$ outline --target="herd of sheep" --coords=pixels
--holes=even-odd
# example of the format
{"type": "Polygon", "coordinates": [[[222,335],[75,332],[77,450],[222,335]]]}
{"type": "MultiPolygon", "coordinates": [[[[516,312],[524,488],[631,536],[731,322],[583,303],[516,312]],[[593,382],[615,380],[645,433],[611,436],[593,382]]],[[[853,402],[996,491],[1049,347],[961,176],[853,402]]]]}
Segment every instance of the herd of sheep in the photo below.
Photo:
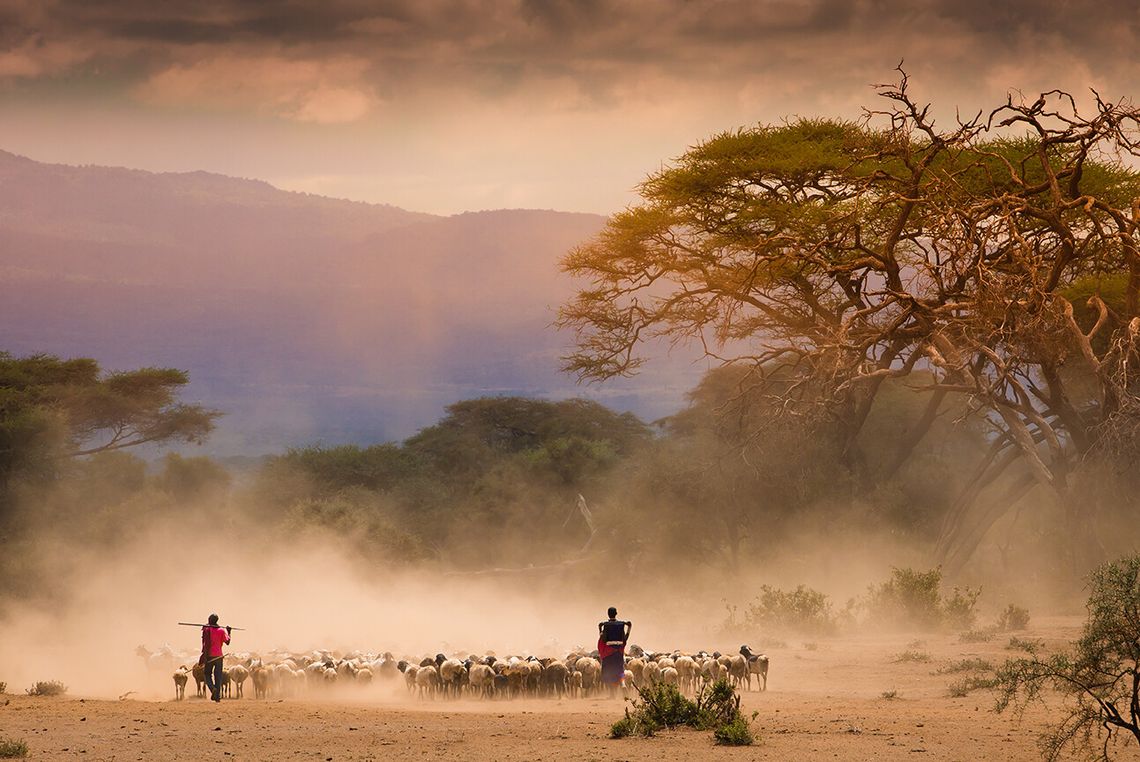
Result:
{"type": "MultiPolygon", "coordinates": [[[[422,699],[471,697],[485,699],[588,697],[604,693],[598,652],[574,651],[561,658],[461,654],[398,659],[389,652],[382,653],[312,651],[304,654],[278,653],[267,659],[255,654],[236,653],[224,657],[223,697],[242,698],[246,682],[252,683],[255,698],[295,697],[337,686],[368,686],[380,683],[398,684],[401,680],[412,695],[422,699]]],[[[737,688],[751,690],[754,676],[758,690],[766,690],[768,658],[742,645],[738,654],[667,652],[648,652],[635,645],[627,649],[625,686],[645,686],[661,683],[674,685],[687,695],[697,692],[702,683],[726,678],[737,688]]],[[[137,652],[152,670],[172,668],[176,699],[183,700],[189,680],[195,680],[198,696],[206,696],[203,667],[195,663],[173,668],[176,662],[190,660],[165,647],[153,653],[140,646],[137,652]]]]}

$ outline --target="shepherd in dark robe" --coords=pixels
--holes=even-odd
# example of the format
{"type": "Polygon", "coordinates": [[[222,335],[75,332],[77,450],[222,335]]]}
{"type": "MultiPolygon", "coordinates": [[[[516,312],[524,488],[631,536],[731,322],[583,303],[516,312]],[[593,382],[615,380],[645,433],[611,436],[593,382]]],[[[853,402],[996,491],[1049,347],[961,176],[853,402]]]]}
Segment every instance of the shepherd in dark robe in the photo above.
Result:
{"type": "Polygon", "coordinates": [[[598,651],[602,666],[601,678],[612,697],[615,693],[617,688],[622,686],[625,672],[624,653],[632,628],[632,622],[617,619],[617,609],[611,606],[607,612],[609,618],[599,623],[599,634],[598,651]]]}

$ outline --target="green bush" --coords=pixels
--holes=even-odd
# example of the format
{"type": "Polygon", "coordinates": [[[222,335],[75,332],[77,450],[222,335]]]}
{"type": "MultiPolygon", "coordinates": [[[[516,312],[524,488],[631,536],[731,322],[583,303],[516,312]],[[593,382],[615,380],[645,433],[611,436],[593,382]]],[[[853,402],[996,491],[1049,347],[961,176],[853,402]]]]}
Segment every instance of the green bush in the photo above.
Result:
{"type": "Polygon", "coordinates": [[[978,689],[987,689],[995,687],[998,682],[996,678],[977,675],[971,675],[953,683],[948,686],[948,694],[952,697],[958,698],[967,696],[972,691],[978,689]]]}
{"type": "Polygon", "coordinates": [[[749,605],[745,617],[745,625],[751,629],[778,630],[820,635],[835,632],[837,620],[827,595],[819,591],[800,585],[791,591],[781,590],[764,584],[755,602],[749,605]]]}
{"type": "Polygon", "coordinates": [[[657,684],[647,689],[641,695],[645,717],[649,725],[661,728],[674,728],[686,725],[695,725],[698,715],[698,706],[682,694],[675,685],[657,684]]]}
{"type": "Polygon", "coordinates": [[[650,723],[645,717],[637,714],[631,714],[627,707],[625,716],[611,727],[610,737],[616,739],[624,738],[633,735],[652,737],[658,728],[650,723]]]}
{"type": "Polygon", "coordinates": [[[28,748],[25,742],[21,740],[5,739],[0,739],[0,758],[5,759],[15,759],[27,757],[28,748]]]}
{"type": "Polygon", "coordinates": [[[997,625],[1000,630],[1006,631],[1023,630],[1028,627],[1030,616],[1028,609],[1011,604],[999,615],[997,625]]]}
{"type": "Polygon", "coordinates": [[[942,594],[942,570],[915,571],[909,568],[893,568],[891,580],[869,588],[863,604],[871,623],[928,629],[971,627],[976,619],[975,605],[981,589],[955,588],[947,595],[942,594]]]}
{"type": "Polygon", "coordinates": [[[739,710],[740,698],[726,679],[703,685],[694,702],[683,695],[675,685],[658,684],[643,689],[635,685],[639,697],[634,700],[632,709],[626,708],[624,717],[611,726],[610,738],[622,738],[634,735],[649,737],[662,728],[675,728],[684,726],[713,731],[716,743],[726,745],[747,745],[754,742],[751,730],[739,710]]]}
{"type": "Polygon", "coordinates": [[[1140,555],[1132,555],[1102,565],[1090,575],[1087,618],[1080,638],[1064,651],[1050,654],[1038,652],[1032,642],[1025,657],[1007,660],[996,672],[999,712],[1011,709],[1018,714],[1047,695],[1058,704],[1048,720],[1048,732],[1039,739],[1046,760],[1077,758],[1111,759],[1116,752],[1134,759],[1134,744],[1140,743],[1140,688],[1135,677],[1140,671],[1140,555]]]}
{"type": "Polygon", "coordinates": [[[753,745],[755,739],[749,724],[743,716],[738,714],[733,720],[717,727],[713,730],[714,740],[717,745],[739,746],[753,745]]]}
{"type": "Polygon", "coordinates": [[[937,674],[954,674],[971,673],[948,685],[948,692],[951,697],[964,697],[974,690],[993,688],[996,684],[996,680],[993,676],[994,666],[989,662],[980,658],[969,658],[950,663],[937,671],[937,674]]]}
{"type": "Polygon", "coordinates": [[[980,594],[980,589],[960,588],[954,587],[950,595],[943,598],[942,604],[944,625],[953,629],[969,629],[973,627],[977,617],[975,608],[977,600],[980,594]]]}
{"type": "Polygon", "coordinates": [[[727,680],[720,679],[710,683],[703,684],[698,693],[695,704],[696,708],[695,727],[702,729],[712,729],[731,722],[740,716],[739,706],[740,698],[727,680]]]}
{"type": "Polygon", "coordinates": [[[53,696],[62,695],[66,693],[68,689],[61,681],[41,681],[36,683],[25,691],[30,696],[53,696]]]}

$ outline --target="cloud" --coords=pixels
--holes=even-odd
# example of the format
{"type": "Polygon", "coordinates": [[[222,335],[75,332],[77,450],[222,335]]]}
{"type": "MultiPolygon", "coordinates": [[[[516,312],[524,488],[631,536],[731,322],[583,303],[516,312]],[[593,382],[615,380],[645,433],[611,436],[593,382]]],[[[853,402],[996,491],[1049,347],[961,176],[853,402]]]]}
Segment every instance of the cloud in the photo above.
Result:
{"type": "Polygon", "coordinates": [[[166,107],[183,108],[191,107],[228,110],[254,110],[297,121],[330,124],[353,122],[366,116],[379,102],[362,75],[368,63],[359,58],[341,57],[319,60],[296,60],[280,55],[239,56],[224,55],[184,64],[175,64],[156,72],[134,88],[134,96],[145,102],[166,107]]]}
{"type": "Polygon", "coordinates": [[[571,90],[578,108],[612,109],[631,90],[649,96],[645,82],[661,88],[656,97],[668,99],[671,89],[698,89],[730,97],[765,80],[778,92],[799,90],[808,101],[820,82],[864,83],[884,79],[901,56],[918,71],[927,68],[939,82],[992,81],[991,72],[1017,72],[1019,60],[1040,60],[1039,72],[1063,77],[1074,71],[1061,62],[1081,60],[1082,69],[1127,86],[1140,69],[1133,55],[1140,33],[1130,0],[1013,0],[995,5],[987,0],[515,0],[347,0],[260,2],[213,0],[191,3],[155,3],[144,0],[0,0],[0,19],[36,43],[0,32],[0,77],[52,77],[89,59],[102,63],[101,71],[129,72],[127,91],[154,103],[169,104],[168,92],[180,92],[183,106],[242,108],[324,123],[358,120],[375,110],[377,93],[397,98],[465,90],[491,101],[523,93],[542,109],[546,84],[552,83],[550,107],[562,109],[571,90]],[[203,78],[222,73],[236,75],[236,83],[217,78],[202,86],[203,78]],[[349,76],[338,70],[344,60],[359,62],[349,76]]]}
{"type": "Polygon", "coordinates": [[[91,52],[73,44],[65,43],[48,43],[36,37],[11,48],[0,50],[0,79],[34,79],[67,71],[77,65],[90,59],[91,52]]]}

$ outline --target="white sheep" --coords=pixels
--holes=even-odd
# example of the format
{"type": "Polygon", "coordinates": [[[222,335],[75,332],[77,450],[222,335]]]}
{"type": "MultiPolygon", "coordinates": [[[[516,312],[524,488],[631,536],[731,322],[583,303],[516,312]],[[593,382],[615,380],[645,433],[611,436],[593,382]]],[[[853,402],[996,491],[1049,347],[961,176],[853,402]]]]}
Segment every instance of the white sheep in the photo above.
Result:
{"type": "Polygon", "coordinates": [[[493,693],[495,672],[490,666],[483,664],[472,664],[469,671],[469,684],[473,693],[481,698],[491,698],[493,693]]]}
{"type": "Polygon", "coordinates": [[[260,663],[251,667],[251,672],[250,676],[253,682],[255,691],[255,698],[263,699],[267,698],[270,680],[272,672],[271,668],[267,667],[260,663]]]}
{"type": "Polygon", "coordinates": [[[643,658],[636,657],[629,660],[627,664],[627,669],[631,672],[634,682],[639,685],[643,683],[643,674],[646,662],[643,658]]]}
{"type": "Polygon", "coordinates": [[[569,679],[569,690],[571,697],[584,697],[583,687],[584,683],[583,673],[576,670],[571,673],[569,679]]]}
{"type": "Polygon", "coordinates": [[[578,659],[575,665],[576,670],[582,674],[582,687],[584,695],[588,695],[600,686],[601,665],[599,661],[591,657],[583,657],[578,659]]]}
{"type": "Polygon", "coordinates": [[[230,667],[226,670],[229,676],[231,682],[236,688],[235,692],[237,698],[242,698],[244,682],[249,678],[250,674],[249,669],[242,665],[238,664],[230,667]]]}
{"type": "Polygon", "coordinates": [[[418,690],[418,696],[421,700],[425,698],[434,698],[436,692],[440,683],[439,675],[435,666],[421,666],[415,675],[415,683],[418,690]]]}
{"type": "Polygon", "coordinates": [[[642,679],[646,687],[652,686],[658,682],[661,670],[658,664],[653,661],[649,661],[644,666],[642,674],[642,679]]]}
{"type": "Polygon", "coordinates": [[[405,668],[404,675],[406,686],[409,692],[414,694],[416,690],[416,677],[420,667],[414,664],[410,664],[405,668]]]}
{"type": "Polygon", "coordinates": [[[462,661],[453,658],[444,660],[439,666],[439,676],[442,688],[442,693],[446,697],[450,694],[457,698],[460,694],[463,679],[466,675],[466,667],[462,661]]]}
{"type": "Polygon", "coordinates": [[[694,659],[686,655],[682,655],[677,657],[674,662],[674,666],[678,673],[680,683],[679,687],[682,692],[689,693],[695,690],[698,671],[697,665],[694,659]]]}
{"type": "Polygon", "coordinates": [[[762,691],[766,691],[766,683],[769,664],[769,660],[766,654],[753,654],[751,650],[747,645],[742,645],[740,651],[741,655],[747,659],[748,667],[747,687],[751,691],[751,677],[753,674],[757,675],[758,690],[762,691]]]}
{"type": "Polygon", "coordinates": [[[184,666],[173,672],[173,678],[176,689],[176,700],[184,700],[185,690],[188,681],[189,675],[188,669],[184,666]]]}

